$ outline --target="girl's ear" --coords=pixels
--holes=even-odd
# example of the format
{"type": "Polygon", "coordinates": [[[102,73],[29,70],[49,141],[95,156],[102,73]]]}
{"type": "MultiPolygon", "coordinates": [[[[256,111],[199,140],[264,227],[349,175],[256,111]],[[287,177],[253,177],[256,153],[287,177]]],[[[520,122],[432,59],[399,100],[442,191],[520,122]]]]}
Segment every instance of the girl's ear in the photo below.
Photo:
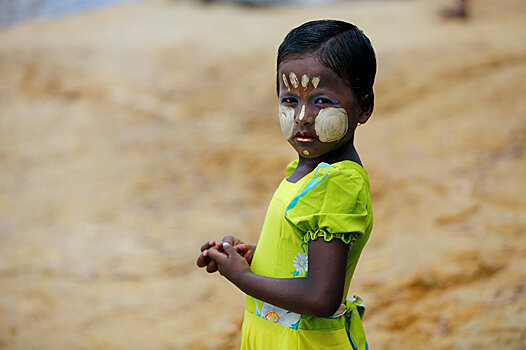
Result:
{"type": "Polygon", "coordinates": [[[371,93],[366,95],[361,99],[360,104],[361,111],[359,116],[358,121],[360,124],[364,124],[370,117],[373,111],[374,105],[374,95],[371,91],[371,93]]]}

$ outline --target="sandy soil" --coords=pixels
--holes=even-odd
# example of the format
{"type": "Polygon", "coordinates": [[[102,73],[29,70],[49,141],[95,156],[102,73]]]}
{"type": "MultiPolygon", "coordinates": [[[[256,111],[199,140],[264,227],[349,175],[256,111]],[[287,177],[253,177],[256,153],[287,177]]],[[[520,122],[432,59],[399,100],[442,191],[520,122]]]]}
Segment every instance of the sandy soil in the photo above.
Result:
{"type": "Polygon", "coordinates": [[[194,266],[201,241],[230,233],[256,242],[267,203],[294,154],[280,134],[276,113],[274,74],[275,51],[284,34],[294,26],[313,18],[342,18],[362,26],[376,48],[379,64],[374,117],[357,131],[357,145],[371,178],[376,224],[355,275],[351,291],[364,297],[368,308],[364,322],[372,349],[524,349],[526,345],[526,65],[526,2],[519,0],[474,0],[472,18],[465,22],[441,20],[437,15],[439,3],[429,0],[357,2],[315,7],[248,8],[169,1],[130,4],[47,22],[24,24],[0,32],[0,349],[234,349],[238,346],[244,296],[220,277],[206,274],[194,266]]]}

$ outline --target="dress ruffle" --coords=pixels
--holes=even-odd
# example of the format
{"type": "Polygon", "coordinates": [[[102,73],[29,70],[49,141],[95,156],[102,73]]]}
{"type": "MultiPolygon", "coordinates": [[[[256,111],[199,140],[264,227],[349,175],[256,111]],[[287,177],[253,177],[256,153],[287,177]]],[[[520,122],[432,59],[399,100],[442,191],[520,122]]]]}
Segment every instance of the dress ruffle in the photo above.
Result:
{"type": "Polygon", "coordinates": [[[303,242],[307,243],[312,240],[316,240],[319,237],[323,237],[326,242],[329,242],[336,238],[339,239],[346,244],[350,246],[354,245],[354,243],[363,235],[357,232],[335,233],[328,232],[322,229],[319,229],[315,231],[308,231],[303,237],[303,242]]]}

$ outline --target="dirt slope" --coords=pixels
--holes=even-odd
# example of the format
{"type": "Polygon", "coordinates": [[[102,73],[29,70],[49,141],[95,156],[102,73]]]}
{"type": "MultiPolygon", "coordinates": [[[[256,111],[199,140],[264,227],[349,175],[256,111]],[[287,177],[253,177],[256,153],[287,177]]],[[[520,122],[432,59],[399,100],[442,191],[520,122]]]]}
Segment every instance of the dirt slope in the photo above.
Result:
{"type": "Polygon", "coordinates": [[[379,69],[376,87],[376,109],[371,120],[357,131],[357,145],[371,179],[376,227],[355,274],[351,291],[363,297],[369,307],[364,321],[371,349],[524,349],[526,345],[526,83],[526,2],[518,0],[473,1],[473,16],[466,22],[443,22],[437,15],[437,1],[385,1],[344,3],[317,7],[248,8],[169,1],[126,5],[49,22],[26,24],[0,32],[0,320],[0,349],[234,349],[238,346],[244,296],[218,276],[210,276],[194,267],[200,242],[230,233],[256,242],[267,203],[294,153],[279,134],[274,83],[275,50],[288,29],[312,18],[339,18],[356,23],[369,35],[377,51],[379,69]]]}

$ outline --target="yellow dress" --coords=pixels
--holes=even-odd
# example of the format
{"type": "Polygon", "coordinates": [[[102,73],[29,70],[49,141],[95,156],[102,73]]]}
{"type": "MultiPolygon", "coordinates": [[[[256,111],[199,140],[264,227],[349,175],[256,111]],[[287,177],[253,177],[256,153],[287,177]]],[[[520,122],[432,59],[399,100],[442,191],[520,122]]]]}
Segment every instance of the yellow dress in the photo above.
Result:
{"type": "MultiPolygon", "coordinates": [[[[367,344],[361,322],[361,318],[365,309],[362,300],[357,296],[346,299],[352,277],[361,252],[371,233],[373,220],[368,177],[366,172],[359,164],[349,161],[343,161],[334,164],[320,163],[315,170],[293,184],[283,178],[270,203],[257,247],[251,265],[251,270],[256,274],[276,278],[286,278],[305,277],[308,272],[308,242],[321,236],[327,241],[334,239],[340,239],[349,246],[344,295],[341,306],[336,314],[328,318],[321,318],[298,314],[280,308],[247,295],[245,315],[242,330],[242,350],[291,349],[305,350],[338,349],[368,350],[367,344]]],[[[287,166],[287,178],[297,166],[297,160],[287,166]]]]}

